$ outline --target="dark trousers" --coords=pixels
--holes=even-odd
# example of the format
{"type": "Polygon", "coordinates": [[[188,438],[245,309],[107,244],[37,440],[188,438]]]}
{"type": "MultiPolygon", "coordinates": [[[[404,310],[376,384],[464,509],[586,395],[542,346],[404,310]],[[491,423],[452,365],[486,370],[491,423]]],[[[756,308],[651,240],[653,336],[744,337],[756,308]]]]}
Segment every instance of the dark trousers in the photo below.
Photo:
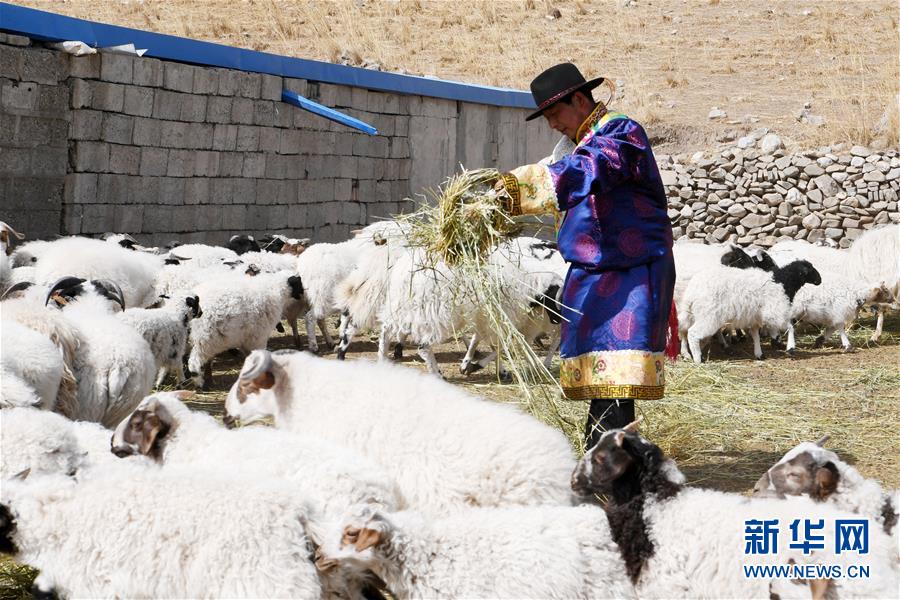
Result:
{"type": "Polygon", "coordinates": [[[597,443],[604,432],[610,429],[622,428],[635,420],[635,412],[634,401],[630,399],[592,399],[585,429],[585,450],[592,448],[597,443]]]}

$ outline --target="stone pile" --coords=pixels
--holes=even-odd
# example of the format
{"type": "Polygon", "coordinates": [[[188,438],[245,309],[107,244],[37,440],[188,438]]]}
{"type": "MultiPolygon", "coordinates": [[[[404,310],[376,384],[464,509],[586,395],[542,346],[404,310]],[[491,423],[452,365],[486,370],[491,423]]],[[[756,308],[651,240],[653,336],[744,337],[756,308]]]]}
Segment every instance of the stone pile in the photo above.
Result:
{"type": "Polygon", "coordinates": [[[731,242],[741,245],[755,244],[766,247],[785,239],[802,239],[813,243],[827,238],[845,248],[866,229],[885,223],[900,223],[898,200],[900,193],[900,154],[897,150],[875,151],[865,147],[840,145],[807,152],[787,153],[777,136],[758,129],[749,140],[741,139],[740,147],[726,149],[713,155],[697,153],[691,157],[662,155],[657,157],[668,199],[669,213],[676,238],[683,236],[704,240],[708,243],[731,242]]]}

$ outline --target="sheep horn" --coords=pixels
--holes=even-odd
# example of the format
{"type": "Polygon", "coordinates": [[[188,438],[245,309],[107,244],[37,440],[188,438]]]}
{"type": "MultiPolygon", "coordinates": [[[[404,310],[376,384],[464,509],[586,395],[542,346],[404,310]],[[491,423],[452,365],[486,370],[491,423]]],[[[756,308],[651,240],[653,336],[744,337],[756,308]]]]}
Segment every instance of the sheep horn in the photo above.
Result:
{"type": "Polygon", "coordinates": [[[239,379],[244,380],[251,380],[255,379],[270,369],[272,360],[271,352],[265,350],[254,350],[247,358],[239,375],[239,379]]]}
{"type": "Polygon", "coordinates": [[[830,434],[824,434],[820,439],[815,442],[816,445],[820,447],[824,447],[824,445],[830,438],[830,434]]]}
{"type": "Polygon", "coordinates": [[[637,432],[638,427],[644,418],[642,414],[635,420],[624,427],[623,430],[629,432],[637,432]]]}
{"type": "Polygon", "coordinates": [[[0,222],[0,231],[7,231],[20,240],[25,238],[24,234],[19,233],[11,227],[11,226],[4,222],[0,222]]]}
{"type": "Polygon", "coordinates": [[[112,281],[103,279],[105,280],[92,280],[91,283],[99,293],[119,304],[122,310],[125,311],[125,303],[123,291],[119,285],[112,281]]]}
{"type": "Polygon", "coordinates": [[[187,261],[192,259],[192,257],[185,257],[169,252],[167,257],[180,261],[187,261]]]}
{"type": "Polygon", "coordinates": [[[25,290],[34,285],[32,282],[24,281],[17,283],[6,290],[3,294],[1,299],[6,299],[12,297],[16,293],[25,290]]]}
{"type": "Polygon", "coordinates": [[[45,298],[45,306],[48,304],[51,298],[57,291],[69,289],[84,283],[85,279],[70,276],[66,276],[59,279],[52,285],[45,298]]]}

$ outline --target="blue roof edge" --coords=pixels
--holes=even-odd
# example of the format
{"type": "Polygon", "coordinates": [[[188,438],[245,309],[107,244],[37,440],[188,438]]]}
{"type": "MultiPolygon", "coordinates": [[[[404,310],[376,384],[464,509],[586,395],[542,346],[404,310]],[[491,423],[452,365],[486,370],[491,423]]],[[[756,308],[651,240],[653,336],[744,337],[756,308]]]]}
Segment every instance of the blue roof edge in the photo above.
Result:
{"type": "Polygon", "coordinates": [[[95,22],[0,2],[0,30],[44,41],[82,41],[93,47],[105,47],[131,43],[137,48],[147,48],[146,56],[204,66],[228,68],[320,82],[359,87],[380,91],[425,96],[499,106],[534,109],[535,104],[530,93],[520,90],[476,85],[417,76],[383,72],[318,61],[289,57],[185,38],[95,22]]]}

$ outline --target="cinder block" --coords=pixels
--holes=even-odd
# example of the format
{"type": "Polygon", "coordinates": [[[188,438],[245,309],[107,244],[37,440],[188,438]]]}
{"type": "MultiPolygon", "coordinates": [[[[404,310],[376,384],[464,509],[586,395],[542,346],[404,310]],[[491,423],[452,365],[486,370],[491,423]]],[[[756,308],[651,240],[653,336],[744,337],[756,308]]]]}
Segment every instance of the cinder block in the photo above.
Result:
{"type": "MultiPolygon", "coordinates": [[[[288,176],[287,169],[287,164],[286,157],[276,154],[270,154],[266,156],[265,178],[281,180],[288,176]]],[[[246,159],[245,161],[245,168],[246,166],[246,159]]]]}
{"type": "Polygon", "coordinates": [[[276,203],[283,205],[292,204],[296,201],[298,186],[298,180],[286,179],[278,182],[277,189],[277,196],[276,203]]]}
{"type": "Polygon", "coordinates": [[[261,178],[265,176],[266,164],[266,155],[261,153],[245,153],[244,158],[242,176],[250,178],[261,178]]]}
{"type": "Polygon", "coordinates": [[[109,145],[101,142],[85,141],[79,141],[75,143],[74,160],[74,170],[80,172],[106,172],[109,165],[109,145]]]}
{"type": "Polygon", "coordinates": [[[180,119],[183,121],[194,122],[203,122],[206,116],[207,100],[206,96],[192,94],[185,97],[182,106],[180,119]]]}
{"type": "Polygon", "coordinates": [[[176,150],[174,149],[169,152],[167,169],[166,173],[167,177],[192,177],[194,174],[194,165],[196,153],[189,150],[176,150]]]}
{"type": "Polygon", "coordinates": [[[133,144],[141,146],[160,146],[162,137],[162,123],[154,119],[137,117],[134,122],[133,133],[133,144]]]}
{"type": "Polygon", "coordinates": [[[237,230],[242,230],[245,228],[247,207],[244,205],[230,205],[222,207],[222,226],[224,229],[237,230]]]}
{"type": "Polygon", "coordinates": [[[40,86],[36,83],[30,82],[26,82],[4,81],[0,89],[0,106],[5,111],[34,111],[37,107],[40,86]]]}
{"type": "Polygon", "coordinates": [[[29,48],[25,53],[22,65],[21,80],[52,85],[66,78],[68,74],[68,64],[67,55],[60,52],[33,48],[29,48]]]}
{"type": "Polygon", "coordinates": [[[245,221],[245,227],[250,230],[262,231],[266,230],[268,222],[268,213],[271,207],[260,205],[251,205],[247,207],[245,221]]]}
{"type": "Polygon", "coordinates": [[[281,101],[281,95],[283,87],[282,78],[280,77],[267,74],[261,74],[261,98],[264,100],[281,101]]]}
{"type": "Polygon", "coordinates": [[[186,148],[188,137],[188,124],[174,121],[162,121],[160,127],[160,140],[159,145],[170,148],[186,148]]]}
{"type": "Polygon", "coordinates": [[[164,83],[164,63],[160,60],[152,58],[143,57],[134,61],[133,66],[133,83],[137,85],[153,87],[162,87],[164,83]]]}
{"type": "Polygon", "coordinates": [[[375,165],[376,159],[368,157],[357,157],[356,174],[356,178],[363,180],[375,179],[375,165]]]}
{"type": "Polygon", "coordinates": [[[92,79],[96,79],[100,78],[101,68],[101,54],[93,54],[84,56],[69,56],[69,76],[75,78],[92,79]]]}
{"type": "Polygon", "coordinates": [[[172,232],[172,213],[170,207],[159,205],[144,206],[142,225],[142,233],[172,232]]]}
{"type": "Polygon", "coordinates": [[[252,126],[239,125],[237,131],[236,150],[240,151],[255,152],[259,150],[259,144],[260,128],[252,126]]]}
{"type": "Polygon", "coordinates": [[[70,173],[65,176],[64,191],[64,202],[67,204],[89,204],[97,202],[98,180],[98,175],[94,173],[70,173]]]}
{"type": "Polygon", "coordinates": [[[233,202],[234,192],[234,179],[215,178],[210,181],[210,204],[217,205],[229,204],[233,202]]]}
{"type": "Polygon", "coordinates": [[[112,113],[105,113],[103,120],[101,139],[105,141],[120,144],[130,144],[132,141],[134,121],[133,117],[112,113]]]}
{"type": "Polygon", "coordinates": [[[159,89],[155,91],[152,116],[157,119],[178,120],[181,115],[182,105],[187,99],[186,95],[171,91],[159,89]]]}
{"type": "Polygon", "coordinates": [[[214,130],[212,149],[217,150],[235,150],[236,148],[238,126],[227,124],[216,124],[214,130]]]}
{"type": "Polygon", "coordinates": [[[206,95],[216,94],[218,90],[218,83],[219,77],[217,69],[209,68],[196,68],[194,71],[192,92],[195,94],[208,94],[206,95]]]}
{"type": "Polygon", "coordinates": [[[60,117],[67,110],[69,99],[69,88],[65,85],[40,85],[35,110],[44,116],[53,117],[60,117]]]}
{"type": "Polygon", "coordinates": [[[334,180],[334,200],[339,202],[350,201],[353,199],[352,192],[352,179],[343,179],[339,178],[334,180]]]}
{"type": "Polygon", "coordinates": [[[87,234],[93,234],[106,232],[113,230],[114,206],[110,204],[91,204],[83,206],[83,214],[81,222],[81,232],[87,234]]]}
{"type": "Polygon", "coordinates": [[[231,120],[232,108],[232,98],[224,96],[210,96],[207,100],[207,106],[206,121],[210,123],[227,123],[231,120]]]}
{"type": "Polygon", "coordinates": [[[143,176],[135,178],[134,184],[132,188],[133,201],[137,204],[150,205],[154,205],[159,203],[159,199],[160,177],[147,177],[143,176]]]}
{"type": "Polygon", "coordinates": [[[407,137],[409,134],[409,116],[400,115],[395,117],[394,130],[394,135],[401,137],[407,137]]]}
{"type": "MultiPolygon", "coordinates": [[[[183,205],[184,200],[185,178],[164,177],[160,179],[160,203],[175,206],[183,205]]],[[[183,228],[180,230],[190,230],[190,223],[185,224],[187,229],[183,228]]]]}
{"type": "Polygon", "coordinates": [[[101,69],[100,78],[105,81],[115,83],[131,84],[133,81],[133,65],[135,61],[134,57],[128,55],[107,53],[101,55],[101,69]]]}
{"type": "Polygon", "coordinates": [[[224,96],[236,96],[239,90],[239,71],[228,69],[216,69],[219,82],[218,87],[218,94],[224,96]]]}
{"type": "Polygon", "coordinates": [[[319,155],[308,155],[306,161],[305,170],[307,179],[323,179],[329,177],[329,173],[324,170],[324,157],[319,155]]]}
{"type": "Polygon", "coordinates": [[[164,62],[164,79],[163,86],[167,89],[175,91],[188,93],[192,92],[193,88],[194,67],[184,64],[173,62],[164,62]]]}
{"type": "Polygon", "coordinates": [[[199,151],[195,153],[195,175],[205,177],[214,177],[219,175],[219,153],[214,151],[199,151]]]}
{"type": "Polygon", "coordinates": [[[232,103],[231,122],[239,124],[252,124],[253,120],[253,102],[251,99],[243,98],[234,98],[232,103]]]}
{"type": "Polygon", "coordinates": [[[366,110],[372,113],[380,113],[384,112],[385,101],[387,94],[380,92],[371,91],[368,95],[368,100],[367,105],[359,108],[366,110]]]}
{"type": "Polygon", "coordinates": [[[391,195],[391,187],[389,181],[377,181],[376,185],[374,201],[377,203],[390,202],[395,200],[391,195]]]}
{"type": "Polygon", "coordinates": [[[352,107],[352,94],[353,88],[349,86],[337,85],[335,93],[334,106],[339,108],[346,109],[352,107]]]}
{"type": "Polygon", "coordinates": [[[384,102],[381,112],[392,115],[401,114],[401,106],[399,94],[389,94],[385,94],[384,102]]]}
{"type": "MultiPolygon", "coordinates": [[[[356,202],[343,202],[340,204],[341,212],[338,222],[343,223],[356,225],[361,223],[360,215],[361,209],[361,205],[356,202]]],[[[363,208],[363,217],[364,219],[365,212],[363,208]]]]}
{"type": "Polygon", "coordinates": [[[393,115],[379,114],[373,114],[368,121],[373,127],[375,127],[380,135],[391,137],[395,135],[395,123],[396,119],[393,115]]]}
{"type": "Polygon", "coordinates": [[[283,88],[296,93],[302,96],[306,97],[308,92],[307,89],[307,81],[302,79],[285,78],[283,81],[283,88]]]}
{"type": "Polygon", "coordinates": [[[279,190],[278,181],[270,179],[256,179],[256,204],[269,205],[277,203],[279,190]]]}
{"type": "Polygon", "coordinates": [[[352,156],[340,157],[339,169],[335,173],[335,175],[341,178],[352,179],[359,179],[358,168],[358,157],[352,156]]]}
{"type": "MultiPolygon", "coordinates": [[[[186,204],[201,204],[205,205],[209,203],[210,195],[210,180],[204,177],[193,177],[185,181],[185,191],[184,200],[186,204]]],[[[213,211],[204,211],[206,213],[213,211]]]]}
{"type": "Polygon", "coordinates": [[[124,92],[125,86],[120,84],[102,82],[103,81],[91,82],[92,92],[91,107],[98,110],[113,112],[122,112],[124,104],[124,92]]]}
{"type": "Polygon", "coordinates": [[[139,172],[141,176],[161,176],[166,174],[168,162],[168,150],[163,148],[145,147],[141,149],[141,154],[139,172]]]}
{"type": "Polygon", "coordinates": [[[303,228],[307,223],[307,206],[300,204],[295,204],[288,206],[287,226],[293,229],[296,228],[303,228]]]}
{"type": "Polygon", "coordinates": [[[274,127],[274,105],[272,101],[264,100],[256,100],[254,103],[253,123],[257,125],[269,127],[274,127]]]}
{"type": "Polygon", "coordinates": [[[90,83],[84,80],[78,79],[72,79],[70,86],[70,104],[71,108],[76,109],[84,107],[90,107],[92,101],[93,91],[90,83]]]}
{"type": "Polygon", "coordinates": [[[279,128],[293,128],[293,110],[299,110],[286,103],[280,103],[276,102],[274,105],[274,110],[275,126],[279,128]]]}
{"type": "Polygon", "coordinates": [[[288,219],[288,207],[285,205],[274,205],[267,208],[266,212],[265,212],[267,220],[266,229],[271,230],[280,230],[286,227],[288,219]]]}
{"type": "Polygon", "coordinates": [[[31,147],[42,146],[65,147],[69,144],[67,139],[69,124],[67,120],[42,117],[35,117],[21,116],[18,120],[18,125],[14,145],[21,147],[31,147]]]}
{"type": "Polygon", "coordinates": [[[375,181],[368,179],[364,179],[358,181],[358,197],[361,202],[366,203],[373,202],[375,195],[375,181]]]}
{"type": "Polygon", "coordinates": [[[252,204],[257,202],[257,180],[251,179],[238,178],[233,180],[234,200],[232,201],[247,204],[252,204]]]}
{"type": "MultiPolygon", "coordinates": [[[[29,151],[21,148],[8,148],[0,147],[0,176],[8,176],[25,177],[30,175],[31,161],[31,155],[33,151],[29,151]]],[[[3,188],[0,188],[1,193],[3,188]]]]}
{"type": "Polygon", "coordinates": [[[293,118],[293,127],[297,129],[317,131],[325,127],[327,122],[324,118],[302,109],[296,108],[292,110],[293,118]]]}
{"type": "Polygon", "coordinates": [[[301,132],[294,130],[285,130],[281,132],[280,139],[280,147],[279,152],[284,155],[291,155],[298,154],[301,150],[301,132]]]}
{"type": "Polygon", "coordinates": [[[143,215],[144,207],[140,205],[116,205],[114,209],[114,215],[113,220],[114,222],[113,231],[125,233],[141,233],[143,224],[143,215]]]}
{"type": "Polygon", "coordinates": [[[154,90],[151,88],[135,86],[126,86],[124,94],[123,112],[130,115],[148,117],[152,115],[154,103],[154,90]]]}
{"type": "Polygon", "coordinates": [[[238,94],[245,98],[257,99],[261,97],[262,76],[258,73],[246,72],[239,72],[238,81],[239,89],[238,94]]]}
{"type": "Polygon", "coordinates": [[[259,143],[258,148],[261,152],[276,153],[280,152],[281,142],[281,137],[282,131],[274,127],[259,127],[259,143]]]}
{"type": "Polygon", "coordinates": [[[81,233],[81,226],[83,215],[83,206],[79,205],[68,205],[64,207],[62,219],[63,225],[63,231],[59,233],[67,235],[76,235],[81,233]]]}
{"type": "Polygon", "coordinates": [[[131,190],[129,184],[129,178],[127,175],[111,174],[101,174],[98,178],[98,203],[105,204],[117,204],[128,203],[131,199],[131,190]]]}
{"type": "Polygon", "coordinates": [[[115,144],[110,146],[109,169],[112,173],[136,175],[140,173],[141,159],[141,148],[133,146],[119,145],[115,144]]]}
{"type": "Polygon", "coordinates": [[[188,148],[207,150],[212,149],[214,133],[214,125],[203,123],[192,123],[188,125],[188,148]]]}
{"type": "Polygon", "coordinates": [[[237,152],[222,152],[219,156],[219,172],[221,177],[240,177],[243,172],[243,163],[244,157],[243,153],[237,152]]]}

